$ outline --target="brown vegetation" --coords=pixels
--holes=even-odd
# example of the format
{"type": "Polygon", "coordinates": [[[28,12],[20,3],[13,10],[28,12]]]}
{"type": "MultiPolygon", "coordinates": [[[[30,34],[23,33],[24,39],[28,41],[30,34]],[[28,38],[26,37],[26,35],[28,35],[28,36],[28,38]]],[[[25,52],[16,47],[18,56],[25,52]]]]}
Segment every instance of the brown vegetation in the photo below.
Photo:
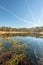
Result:
{"type": "Polygon", "coordinates": [[[10,39],[8,40],[7,38],[6,41],[11,42],[14,44],[12,48],[8,51],[4,52],[1,56],[0,54],[0,65],[39,65],[38,62],[38,61],[34,55],[34,53],[32,57],[32,52],[30,49],[31,53],[31,55],[29,52],[28,55],[26,49],[28,48],[27,45],[28,47],[27,43],[26,46],[24,42],[24,44],[19,44],[17,40],[15,41],[14,41],[10,39]],[[29,54],[30,54],[30,55],[29,56],[29,54]]]}

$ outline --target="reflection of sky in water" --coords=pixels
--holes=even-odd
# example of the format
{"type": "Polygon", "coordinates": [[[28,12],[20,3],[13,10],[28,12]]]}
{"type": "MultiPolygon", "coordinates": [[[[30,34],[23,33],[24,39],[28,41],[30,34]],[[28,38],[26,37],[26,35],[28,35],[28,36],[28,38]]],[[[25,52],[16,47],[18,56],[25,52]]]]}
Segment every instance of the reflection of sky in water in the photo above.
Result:
{"type": "Polygon", "coordinates": [[[7,41],[3,39],[0,39],[0,43],[4,44],[3,45],[2,50],[0,50],[0,53],[4,52],[9,50],[13,45],[12,43],[7,41]]]}
{"type": "Polygon", "coordinates": [[[22,42],[20,43],[25,42],[26,42],[32,45],[32,44],[36,45],[43,46],[43,39],[41,38],[30,37],[26,36],[28,37],[24,37],[16,36],[17,37],[12,37],[13,40],[19,40],[19,42],[22,42]]]}
{"type": "MultiPolygon", "coordinates": [[[[42,57],[43,55],[43,38],[39,38],[31,37],[26,36],[28,37],[21,37],[23,36],[19,37],[21,36],[15,36],[17,37],[12,37],[12,40],[16,40],[16,41],[21,44],[25,43],[23,44],[28,44],[28,47],[30,44],[31,49],[40,53],[42,57]]],[[[12,47],[12,43],[7,41],[3,39],[0,39],[0,43],[3,43],[3,50],[7,51],[12,47]]]]}
{"type": "Polygon", "coordinates": [[[17,37],[12,37],[13,40],[19,40],[19,43],[23,44],[24,43],[31,45],[31,47],[34,51],[35,50],[39,51],[42,56],[43,54],[43,38],[39,38],[31,37],[26,36],[28,37],[24,37],[16,36],[17,37]]]}

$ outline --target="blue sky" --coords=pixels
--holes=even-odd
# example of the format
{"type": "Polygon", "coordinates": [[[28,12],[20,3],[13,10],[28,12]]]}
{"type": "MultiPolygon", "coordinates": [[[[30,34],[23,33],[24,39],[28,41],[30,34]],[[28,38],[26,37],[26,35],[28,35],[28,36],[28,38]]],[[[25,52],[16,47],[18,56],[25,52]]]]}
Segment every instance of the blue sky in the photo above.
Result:
{"type": "Polygon", "coordinates": [[[43,26],[43,0],[0,0],[0,26],[4,26],[13,27],[18,27],[16,28],[23,27],[30,27],[43,26]]]}

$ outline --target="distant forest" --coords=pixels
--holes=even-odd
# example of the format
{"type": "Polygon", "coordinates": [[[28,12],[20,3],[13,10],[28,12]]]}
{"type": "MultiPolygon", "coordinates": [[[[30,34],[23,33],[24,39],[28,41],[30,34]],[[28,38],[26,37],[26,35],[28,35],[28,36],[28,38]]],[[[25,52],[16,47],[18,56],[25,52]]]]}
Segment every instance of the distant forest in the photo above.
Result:
{"type": "Polygon", "coordinates": [[[20,32],[43,32],[43,27],[39,27],[29,28],[17,28],[5,27],[0,27],[0,31],[9,31],[20,32]]]}

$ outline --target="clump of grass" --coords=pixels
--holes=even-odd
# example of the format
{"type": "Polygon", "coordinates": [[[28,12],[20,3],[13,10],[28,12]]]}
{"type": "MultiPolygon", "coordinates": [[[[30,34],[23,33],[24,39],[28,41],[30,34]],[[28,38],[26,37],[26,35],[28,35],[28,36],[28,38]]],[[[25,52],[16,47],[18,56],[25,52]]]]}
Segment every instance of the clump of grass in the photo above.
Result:
{"type": "Polygon", "coordinates": [[[19,61],[21,61],[26,57],[25,54],[19,54],[17,55],[18,54],[14,55],[14,57],[8,61],[7,60],[6,65],[18,65],[19,63],[19,61]]]}
{"type": "Polygon", "coordinates": [[[28,48],[26,46],[28,45],[22,44],[18,44],[20,43],[16,40],[17,41],[12,41],[8,40],[6,41],[13,42],[14,45],[13,46],[10,50],[13,55],[11,59],[9,59],[6,63],[6,65],[18,65],[20,61],[24,61],[24,60],[26,57],[26,53],[25,48],[28,48]]]}
{"type": "Polygon", "coordinates": [[[2,42],[1,44],[0,42],[0,52],[2,50],[3,46],[2,42]]]}

